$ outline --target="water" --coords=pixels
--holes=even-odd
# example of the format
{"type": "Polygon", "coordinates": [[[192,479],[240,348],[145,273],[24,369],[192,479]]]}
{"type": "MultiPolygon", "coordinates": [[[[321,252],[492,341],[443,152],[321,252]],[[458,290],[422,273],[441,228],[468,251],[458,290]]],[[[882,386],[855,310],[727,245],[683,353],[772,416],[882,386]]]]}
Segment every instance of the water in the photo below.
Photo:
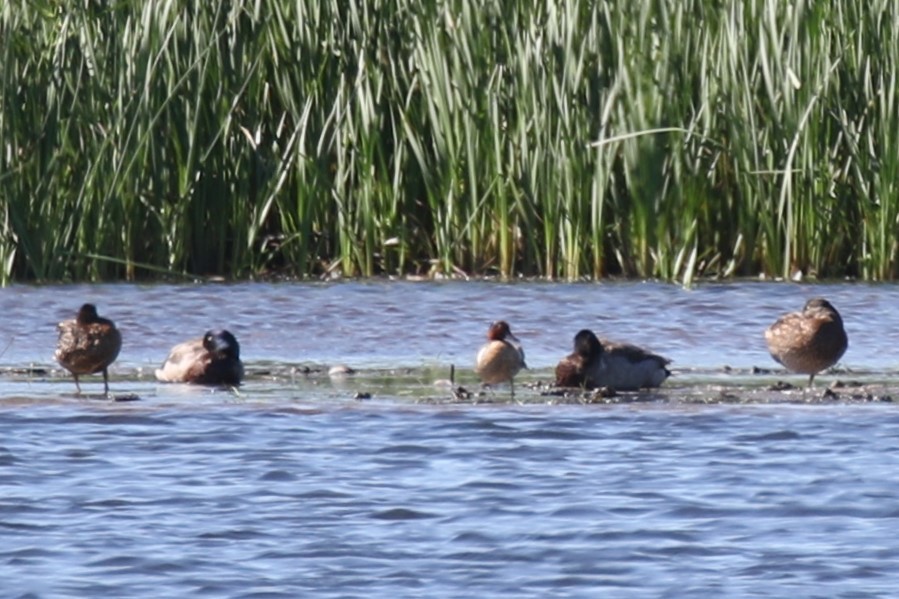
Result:
{"type": "MultiPolygon", "coordinates": [[[[899,467],[899,414],[893,402],[852,399],[808,403],[802,391],[768,392],[768,381],[796,379],[779,371],[754,376],[751,367],[772,367],[760,331],[778,315],[814,295],[825,295],[842,311],[851,343],[838,375],[893,394],[897,287],[871,285],[804,286],[751,283],[702,286],[690,292],[656,283],[603,285],[350,283],[334,285],[16,287],[0,290],[0,513],[0,597],[722,597],[888,597],[899,583],[895,473],[899,467]],[[674,360],[675,374],[663,390],[611,405],[564,404],[521,385],[522,406],[505,401],[501,391],[478,404],[454,404],[432,381],[456,363],[460,380],[473,387],[470,364],[490,319],[507,318],[529,352],[525,382],[545,380],[579,328],[590,327],[612,338],[641,343],[674,360]],[[123,329],[124,347],[113,372],[113,391],[141,398],[125,403],[75,396],[72,380],[53,366],[54,324],[90,300],[123,329]],[[251,375],[239,394],[152,382],[150,374],[172,344],[214,326],[227,326],[239,337],[251,375]],[[357,376],[332,381],[322,370],[337,362],[361,369],[357,376]],[[373,393],[369,402],[352,399],[359,390],[373,393]],[[743,400],[722,404],[722,390],[743,400]]],[[[99,392],[99,377],[85,377],[85,391],[99,392]]],[[[821,386],[838,376],[822,374],[821,386]]]]}

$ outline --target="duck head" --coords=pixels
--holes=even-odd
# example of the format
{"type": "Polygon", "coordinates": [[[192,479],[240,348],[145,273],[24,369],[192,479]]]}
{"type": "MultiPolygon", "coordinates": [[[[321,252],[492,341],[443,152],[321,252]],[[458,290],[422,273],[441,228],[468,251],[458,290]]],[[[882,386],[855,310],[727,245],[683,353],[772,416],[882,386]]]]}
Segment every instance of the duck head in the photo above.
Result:
{"type": "Polygon", "coordinates": [[[586,358],[591,358],[600,355],[603,351],[601,343],[592,331],[584,329],[577,333],[574,339],[574,349],[575,353],[586,358]]]}
{"type": "Polygon", "coordinates": [[[203,347],[211,353],[228,357],[239,358],[240,352],[239,344],[235,337],[228,330],[210,330],[205,333],[203,340],[203,347]]]}
{"type": "Polygon", "coordinates": [[[80,308],[77,315],[77,322],[80,324],[89,324],[98,322],[99,316],[95,305],[89,303],[85,303],[80,308]]]}
{"type": "Polygon", "coordinates": [[[487,332],[487,339],[491,341],[502,341],[509,339],[518,342],[518,339],[512,333],[509,325],[505,320],[500,320],[492,323],[487,332]]]}

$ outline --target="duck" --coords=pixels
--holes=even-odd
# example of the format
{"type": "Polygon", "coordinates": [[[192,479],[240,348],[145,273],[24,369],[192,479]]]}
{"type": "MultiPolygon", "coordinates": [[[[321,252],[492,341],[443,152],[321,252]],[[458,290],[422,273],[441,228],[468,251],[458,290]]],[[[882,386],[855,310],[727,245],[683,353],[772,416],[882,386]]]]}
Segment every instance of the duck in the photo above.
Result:
{"type": "Polygon", "coordinates": [[[670,360],[634,345],[599,339],[591,330],[583,329],[574,336],[574,352],[562,359],[556,367],[556,386],[594,388],[605,387],[623,391],[628,391],[659,387],[671,374],[667,367],[670,360]]]}
{"type": "Polygon", "coordinates": [[[109,395],[108,368],[117,358],[121,349],[122,339],[120,332],[111,320],[99,316],[95,304],[85,303],[80,308],[75,318],[61,322],[57,326],[59,336],[54,356],[58,363],[73,375],[78,393],[81,393],[79,375],[93,374],[102,372],[104,383],[104,394],[109,395]]]}
{"type": "Polygon", "coordinates": [[[841,316],[834,306],[824,298],[812,298],[807,301],[801,311],[784,314],[765,330],[764,336],[772,358],[792,372],[809,375],[808,386],[812,386],[816,375],[837,363],[848,348],[848,339],[841,316]]]}
{"type": "Polygon", "coordinates": [[[162,367],[155,371],[156,379],[162,382],[177,382],[216,386],[220,385],[239,386],[244,376],[244,368],[240,358],[240,346],[234,335],[226,330],[209,330],[200,338],[181,343],[173,347],[162,367]]]}
{"type": "Polygon", "coordinates": [[[500,384],[507,381],[510,383],[511,395],[514,399],[514,378],[522,368],[527,368],[524,351],[518,338],[513,335],[509,323],[503,320],[499,320],[492,323],[488,329],[487,336],[488,341],[478,351],[476,359],[476,372],[483,384],[488,385],[500,384]]]}

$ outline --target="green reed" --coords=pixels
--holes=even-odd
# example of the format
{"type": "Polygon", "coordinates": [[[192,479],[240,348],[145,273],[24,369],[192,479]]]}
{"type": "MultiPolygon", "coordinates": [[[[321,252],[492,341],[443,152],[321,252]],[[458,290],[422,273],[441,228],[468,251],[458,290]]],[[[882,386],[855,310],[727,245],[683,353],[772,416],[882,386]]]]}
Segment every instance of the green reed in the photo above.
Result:
{"type": "Polygon", "coordinates": [[[240,0],[198,6],[180,0],[108,3],[10,0],[0,9],[0,280],[95,280],[173,275],[247,277],[276,272],[299,276],[399,274],[519,274],[569,279],[615,275],[664,278],[688,285],[699,276],[806,275],[896,279],[899,217],[899,128],[896,81],[899,35],[892,25],[899,1],[811,2],[681,0],[669,3],[566,0],[545,6],[514,0],[391,0],[258,3],[240,0]]]}

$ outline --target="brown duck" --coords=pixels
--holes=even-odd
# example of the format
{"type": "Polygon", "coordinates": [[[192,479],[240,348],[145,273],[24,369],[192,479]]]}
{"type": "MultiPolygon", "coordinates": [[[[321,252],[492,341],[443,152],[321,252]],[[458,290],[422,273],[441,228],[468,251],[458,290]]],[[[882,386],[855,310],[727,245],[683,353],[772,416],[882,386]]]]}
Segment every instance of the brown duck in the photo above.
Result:
{"type": "Polygon", "coordinates": [[[163,366],[155,371],[156,379],[165,382],[181,382],[208,385],[222,385],[239,386],[244,374],[244,368],[240,359],[240,346],[233,334],[226,330],[209,330],[202,338],[181,343],[173,347],[163,366]]]}
{"type": "Polygon", "coordinates": [[[669,360],[637,346],[598,339],[592,331],[585,329],[578,332],[574,339],[574,352],[562,359],[556,367],[556,386],[593,388],[606,387],[618,390],[637,390],[643,388],[659,387],[671,373],[666,367],[669,360]]]}
{"type": "Polygon", "coordinates": [[[809,386],[811,386],[816,374],[832,366],[842,357],[848,346],[848,340],[840,314],[826,299],[816,298],[808,301],[801,312],[794,312],[783,315],[765,331],[765,337],[771,357],[791,371],[809,375],[809,386]]]}
{"type": "Polygon", "coordinates": [[[511,394],[514,398],[514,377],[522,368],[526,368],[524,351],[518,339],[513,335],[507,322],[502,320],[492,323],[488,330],[487,336],[488,342],[480,348],[476,358],[476,372],[484,384],[493,385],[508,381],[510,382],[511,394]]]}
{"type": "Polygon", "coordinates": [[[60,364],[73,374],[78,392],[80,393],[79,375],[91,374],[102,372],[104,381],[104,393],[109,394],[107,367],[115,361],[121,349],[121,335],[111,320],[99,316],[96,307],[92,304],[86,303],[80,309],[76,318],[58,324],[59,336],[55,357],[60,364]]]}

